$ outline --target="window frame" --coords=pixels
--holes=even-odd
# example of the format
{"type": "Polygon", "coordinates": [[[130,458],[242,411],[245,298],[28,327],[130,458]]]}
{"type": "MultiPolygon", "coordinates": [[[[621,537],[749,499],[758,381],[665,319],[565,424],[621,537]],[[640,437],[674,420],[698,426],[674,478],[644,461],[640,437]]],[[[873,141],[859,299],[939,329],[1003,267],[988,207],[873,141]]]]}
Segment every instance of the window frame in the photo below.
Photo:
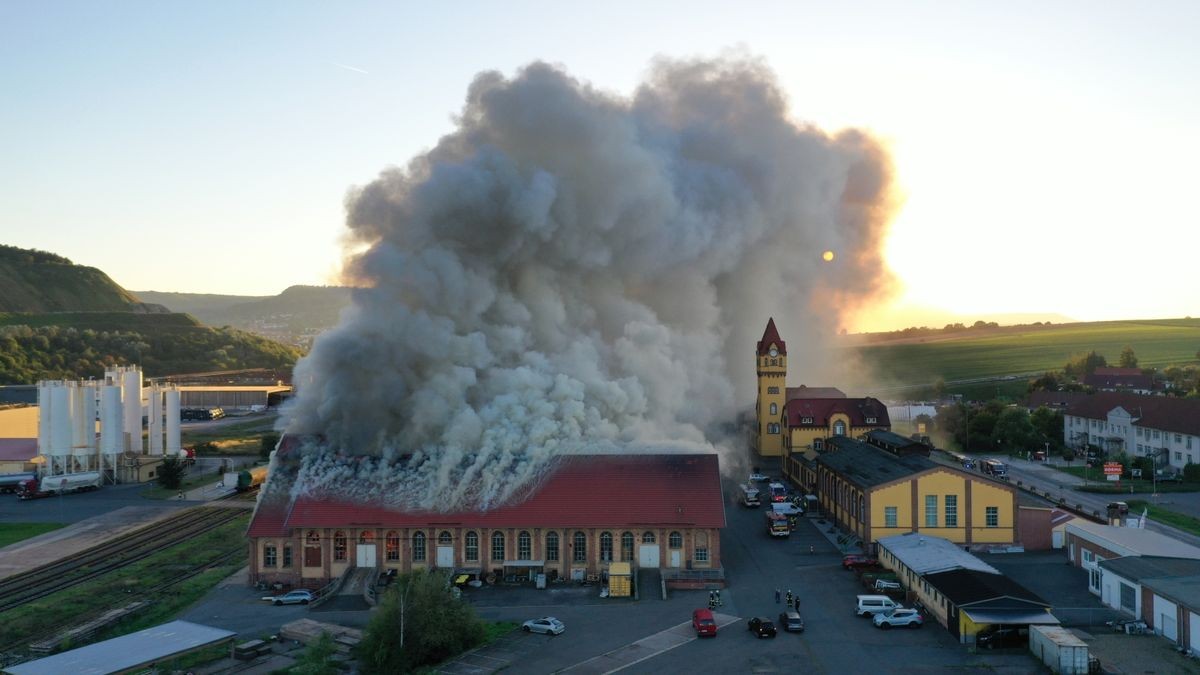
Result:
{"type": "Polygon", "coordinates": [[[413,562],[426,562],[428,555],[428,546],[427,537],[423,531],[418,530],[411,536],[412,548],[412,558],[413,562]]]}
{"type": "Polygon", "coordinates": [[[545,558],[547,562],[559,562],[559,554],[560,538],[557,532],[552,531],[547,533],[546,538],[546,553],[545,558]]]}
{"type": "Polygon", "coordinates": [[[572,536],[572,563],[587,563],[587,537],[585,533],[581,531],[576,531],[572,536]]]}
{"type": "Polygon", "coordinates": [[[500,529],[492,532],[490,539],[490,560],[493,562],[504,562],[506,553],[506,539],[504,534],[500,529]]]}
{"type": "Polygon", "coordinates": [[[479,562],[480,545],[479,536],[476,531],[472,530],[467,532],[464,538],[464,560],[470,562],[479,562]]]}
{"type": "Polygon", "coordinates": [[[958,519],[957,498],[956,494],[944,495],[944,515],[945,527],[950,528],[958,527],[958,519]]]}

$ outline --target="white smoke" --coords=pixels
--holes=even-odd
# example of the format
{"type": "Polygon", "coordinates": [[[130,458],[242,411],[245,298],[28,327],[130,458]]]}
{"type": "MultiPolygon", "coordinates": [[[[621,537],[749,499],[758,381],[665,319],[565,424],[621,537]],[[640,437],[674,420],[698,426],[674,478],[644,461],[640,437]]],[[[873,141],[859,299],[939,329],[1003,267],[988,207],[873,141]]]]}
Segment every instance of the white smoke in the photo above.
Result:
{"type": "Polygon", "coordinates": [[[287,433],[320,435],[324,442],[305,446],[297,490],[355,487],[356,495],[416,507],[443,510],[499,504],[538,477],[550,457],[605,446],[635,448],[665,443],[711,444],[714,426],[730,422],[752,396],[752,350],[770,314],[787,326],[792,369],[819,358],[818,336],[836,330],[842,314],[874,296],[887,281],[879,250],[890,209],[890,163],[878,144],[860,132],[827,133],[793,122],[772,73],[756,59],[660,61],[631,99],[602,92],[550,65],[535,62],[510,79],[491,71],[476,76],[455,130],[405,168],[391,168],[347,197],[349,239],[363,251],[347,259],[349,281],[361,286],[340,325],[320,337],[296,369],[297,396],[283,418],[287,433]],[[837,265],[820,261],[827,248],[838,252],[837,265]]]}

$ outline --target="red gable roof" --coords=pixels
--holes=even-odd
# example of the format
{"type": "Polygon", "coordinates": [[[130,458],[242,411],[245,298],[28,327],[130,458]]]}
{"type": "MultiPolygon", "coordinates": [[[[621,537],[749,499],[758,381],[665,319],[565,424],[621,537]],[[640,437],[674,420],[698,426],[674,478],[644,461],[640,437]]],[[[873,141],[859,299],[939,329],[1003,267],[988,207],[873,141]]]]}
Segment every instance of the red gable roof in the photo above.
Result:
{"type": "Polygon", "coordinates": [[[851,427],[875,426],[890,427],[890,420],[886,406],[876,399],[869,397],[863,398],[840,398],[828,399],[798,398],[787,401],[784,410],[787,427],[828,427],[830,418],[835,414],[840,413],[849,416],[851,427]],[[875,418],[875,422],[866,422],[867,417],[875,418]],[[811,422],[801,422],[805,418],[811,418],[811,422]]]}
{"type": "Polygon", "coordinates": [[[0,438],[0,461],[28,461],[37,455],[37,438],[0,438]]]}
{"type": "Polygon", "coordinates": [[[1120,406],[1132,415],[1134,426],[1181,434],[1200,435],[1200,399],[1192,399],[1113,392],[1098,392],[1073,403],[1066,408],[1065,414],[1089,419],[1106,420],[1109,412],[1120,406]]]}
{"type": "Polygon", "coordinates": [[[773,317],[770,317],[762,338],[757,344],[757,355],[767,355],[771,344],[775,344],[779,353],[786,355],[786,344],[780,337],[773,320],[773,317]]]}
{"type": "Polygon", "coordinates": [[[1139,376],[1143,374],[1142,370],[1138,368],[1103,367],[1096,367],[1093,374],[1101,376],[1139,376]]]}
{"type": "Polygon", "coordinates": [[[805,385],[801,385],[797,387],[786,387],[786,399],[789,400],[801,398],[818,399],[846,398],[846,394],[840,390],[834,387],[809,387],[805,385]]]}
{"type": "Polygon", "coordinates": [[[471,527],[617,527],[621,526],[724,527],[725,521],[718,461],[716,454],[569,455],[557,458],[540,485],[523,501],[489,510],[447,513],[396,510],[380,505],[356,503],[326,498],[299,497],[292,505],[280,504],[259,507],[249,528],[249,537],[280,536],[295,528],[370,527],[418,527],[432,524],[471,527]]]}

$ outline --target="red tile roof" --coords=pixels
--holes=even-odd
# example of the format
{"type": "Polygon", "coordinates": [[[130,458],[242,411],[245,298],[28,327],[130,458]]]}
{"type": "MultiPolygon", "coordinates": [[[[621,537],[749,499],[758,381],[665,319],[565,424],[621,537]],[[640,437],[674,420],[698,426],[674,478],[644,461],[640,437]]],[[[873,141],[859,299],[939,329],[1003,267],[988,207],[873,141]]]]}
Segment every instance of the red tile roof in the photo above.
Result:
{"type": "Polygon", "coordinates": [[[837,398],[827,399],[799,398],[788,401],[784,409],[787,427],[818,427],[827,428],[830,424],[829,420],[834,414],[841,413],[848,416],[852,427],[872,426],[877,427],[890,427],[890,419],[885,405],[877,399],[867,397],[863,398],[837,398]],[[875,422],[866,422],[867,417],[875,417],[875,422]],[[812,418],[811,422],[803,423],[802,418],[812,418]]]}
{"type": "Polygon", "coordinates": [[[1096,367],[1092,374],[1103,376],[1137,376],[1143,374],[1142,370],[1138,368],[1103,367],[1096,367]]]}
{"type": "Polygon", "coordinates": [[[381,505],[356,503],[330,498],[299,497],[293,504],[278,503],[260,505],[249,528],[249,537],[280,536],[292,528],[373,527],[413,527],[434,524],[470,527],[614,527],[627,526],[724,527],[725,520],[718,461],[716,454],[632,454],[628,455],[585,455],[557,457],[541,484],[523,501],[490,510],[448,513],[394,510],[381,505]]]}
{"type": "Polygon", "coordinates": [[[1125,389],[1150,391],[1155,388],[1153,378],[1148,375],[1144,375],[1139,372],[1132,374],[1102,374],[1098,372],[1093,374],[1084,376],[1083,384],[1094,389],[1117,390],[1125,389]]]}
{"type": "Polygon", "coordinates": [[[771,344],[775,344],[780,354],[786,355],[786,344],[781,338],[771,317],[768,322],[762,338],[757,344],[757,355],[767,355],[771,344]]]}
{"type": "Polygon", "coordinates": [[[28,461],[37,455],[37,438],[0,438],[0,461],[28,461]]]}
{"type": "Polygon", "coordinates": [[[846,394],[840,390],[834,387],[809,387],[805,385],[801,385],[797,387],[787,387],[786,392],[786,399],[789,400],[800,398],[819,399],[846,398],[846,394]]]}
{"type": "Polygon", "coordinates": [[[1188,399],[1117,392],[1098,392],[1074,403],[1067,407],[1064,414],[1091,419],[1106,420],[1109,411],[1120,406],[1132,415],[1134,426],[1171,432],[1200,436],[1200,399],[1188,399]]]}

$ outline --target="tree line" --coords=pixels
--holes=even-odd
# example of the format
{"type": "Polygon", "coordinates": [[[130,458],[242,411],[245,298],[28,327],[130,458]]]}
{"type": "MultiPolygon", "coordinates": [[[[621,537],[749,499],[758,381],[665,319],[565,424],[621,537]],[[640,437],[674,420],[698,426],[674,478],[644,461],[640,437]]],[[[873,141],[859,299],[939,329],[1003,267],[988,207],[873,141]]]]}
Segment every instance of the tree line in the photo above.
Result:
{"type": "Polygon", "coordinates": [[[251,368],[290,368],[301,355],[294,348],[232,328],[212,328],[200,326],[154,334],[135,331],[101,331],[64,326],[37,326],[15,325],[0,327],[0,384],[29,384],[44,379],[85,379],[102,377],[107,366],[138,364],[149,377],[180,373],[251,368]]]}

